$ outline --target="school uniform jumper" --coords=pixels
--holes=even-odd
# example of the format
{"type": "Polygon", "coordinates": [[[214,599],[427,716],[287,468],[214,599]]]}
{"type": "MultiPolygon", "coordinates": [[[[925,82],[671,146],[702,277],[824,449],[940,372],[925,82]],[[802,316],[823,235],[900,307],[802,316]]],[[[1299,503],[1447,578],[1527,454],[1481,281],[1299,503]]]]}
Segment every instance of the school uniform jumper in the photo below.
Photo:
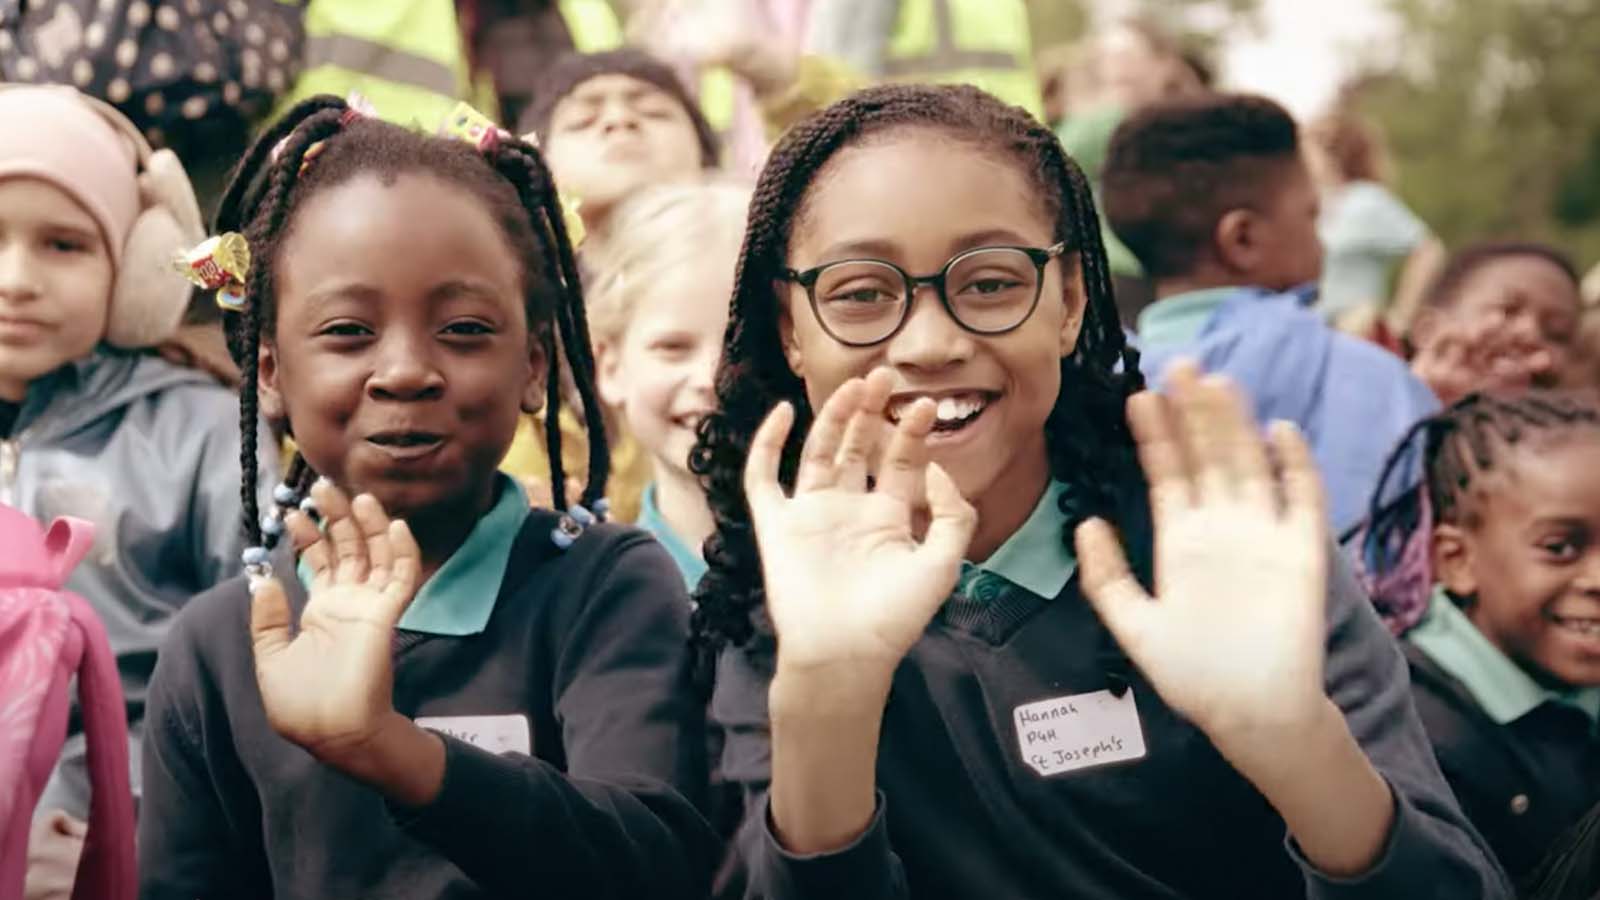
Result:
{"type": "Polygon", "coordinates": [[[1393,829],[1371,871],[1351,879],[1322,875],[1300,855],[1269,802],[1222,758],[1203,733],[1165,706],[1149,683],[1135,672],[1129,686],[1146,750],[1142,759],[1099,765],[1097,759],[1124,754],[1129,734],[1071,735],[1074,715],[1050,712],[1101,703],[1108,680],[1097,660],[1100,627],[1076,580],[1075,562],[1061,541],[1062,520],[1055,503],[1056,484],[1027,521],[984,565],[972,568],[895,673],[879,740],[877,814],[857,841],[835,852],[798,856],[780,847],[769,818],[770,738],[765,696],[771,673],[738,649],[722,657],[712,715],[729,731],[722,772],[745,786],[748,814],[735,845],[737,869],[727,893],[780,900],[882,898],[1065,897],[1111,900],[1194,898],[1404,898],[1509,898],[1510,887],[1449,792],[1411,705],[1403,658],[1345,566],[1335,563],[1328,598],[1327,691],[1396,797],[1393,829]]]}
{"type": "MultiPolygon", "coordinates": [[[[686,600],[679,574],[655,542],[635,528],[593,525],[565,552],[552,545],[553,513],[528,510],[522,491],[503,478],[500,501],[412,601],[395,634],[393,697],[398,711],[444,733],[446,765],[441,793],[421,810],[394,808],[377,792],[329,768],[274,733],[266,721],[254,673],[248,623],[250,599],[243,579],[231,581],[189,603],[162,652],[151,688],[145,803],[140,824],[141,896],[146,900],[228,898],[704,897],[718,847],[699,809],[706,781],[703,709],[689,685],[686,600]],[[530,747],[533,754],[488,752],[496,750],[530,747]]],[[[299,579],[284,581],[296,617],[308,599],[299,579]]],[[[278,572],[289,572],[293,561],[286,548],[277,555],[278,572]]]]}
{"type": "Polygon", "coordinates": [[[1537,682],[1485,638],[1458,607],[1440,591],[1434,595],[1425,618],[1407,634],[1405,650],[1411,669],[1415,702],[1443,770],[1469,818],[1489,842],[1510,876],[1520,883],[1600,799],[1600,687],[1558,692],[1537,682]]]}

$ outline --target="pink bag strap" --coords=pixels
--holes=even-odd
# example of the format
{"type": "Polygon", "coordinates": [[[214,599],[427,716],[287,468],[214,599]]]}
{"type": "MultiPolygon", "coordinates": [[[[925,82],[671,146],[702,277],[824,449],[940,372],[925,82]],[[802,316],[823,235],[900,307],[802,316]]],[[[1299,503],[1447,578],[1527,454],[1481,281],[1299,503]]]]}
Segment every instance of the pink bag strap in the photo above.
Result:
{"type": "MultiPolygon", "coordinates": [[[[124,703],[118,671],[103,625],[89,605],[74,593],[62,592],[72,612],[73,623],[83,636],[83,655],[79,675],[79,693],[86,743],[91,799],[86,842],[72,896],[74,900],[135,900],[137,886],[134,809],[129,774],[128,733],[124,703]]],[[[50,531],[53,537],[61,523],[59,519],[50,531]]]]}

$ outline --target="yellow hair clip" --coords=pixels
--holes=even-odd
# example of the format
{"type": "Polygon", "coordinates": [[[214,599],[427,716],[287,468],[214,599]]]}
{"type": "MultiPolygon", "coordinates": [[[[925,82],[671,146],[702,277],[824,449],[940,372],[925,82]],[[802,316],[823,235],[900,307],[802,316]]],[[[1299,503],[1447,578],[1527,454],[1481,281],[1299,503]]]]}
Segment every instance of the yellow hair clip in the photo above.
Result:
{"type": "Polygon", "coordinates": [[[193,249],[180,255],[173,263],[178,272],[199,288],[217,292],[216,303],[223,309],[237,312],[245,307],[245,285],[251,262],[250,247],[242,234],[229,232],[209,238],[193,249]]]}
{"type": "Polygon", "coordinates": [[[511,138],[511,134],[500,128],[488,117],[464,101],[458,103],[439,125],[438,132],[440,136],[451,137],[472,144],[481,152],[490,151],[500,140],[511,138]]]}

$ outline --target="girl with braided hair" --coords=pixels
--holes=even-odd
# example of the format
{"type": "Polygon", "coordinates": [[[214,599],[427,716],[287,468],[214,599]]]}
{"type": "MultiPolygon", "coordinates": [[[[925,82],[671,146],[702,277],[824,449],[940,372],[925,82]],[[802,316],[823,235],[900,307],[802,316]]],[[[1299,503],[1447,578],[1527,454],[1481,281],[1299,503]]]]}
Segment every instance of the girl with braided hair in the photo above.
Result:
{"type": "Polygon", "coordinates": [[[1600,800],[1600,403],[1590,394],[1532,393],[1502,397],[1474,393],[1417,425],[1393,453],[1386,469],[1386,481],[1420,480],[1419,487],[1374,510],[1372,523],[1356,542],[1375,603],[1404,642],[1416,703],[1441,767],[1468,815],[1514,880],[1527,880],[1543,856],[1600,800]]]}
{"type": "Polygon", "coordinates": [[[142,897],[438,897],[704,895],[716,842],[697,808],[706,787],[703,710],[687,686],[687,597],[671,559],[644,534],[601,523],[607,458],[578,277],[550,174],[535,148],[503,134],[479,130],[476,143],[424,135],[360,115],[331,97],[308,100],[260,138],[238,170],[218,213],[220,236],[201,270],[233,270],[239,281],[221,294],[231,353],[242,369],[243,491],[253,545],[244,552],[245,575],[195,599],[176,625],[151,686],[147,787],[140,834],[142,897]],[[560,405],[556,374],[565,357],[591,426],[589,480],[574,506],[565,506],[558,430],[548,431],[558,511],[533,509],[516,483],[496,470],[522,413],[560,405]],[[299,446],[288,477],[262,512],[249,494],[259,450],[249,431],[259,405],[299,446]]]}
{"type": "Polygon", "coordinates": [[[705,478],[715,522],[693,622],[703,670],[715,658],[714,720],[727,731],[721,774],[744,789],[746,815],[719,889],[752,897],[1506,897],[1508,886],[1449,794],[1407,697],[1403,661],[1347,569],[1330,560],[1321,489],[1303,439],[1281,424],[1264,445],[1234,389],[1185,365],[1173,369],[1171,402],[1141,391],[1138,357],[1122,340],[1089,186],[1049,130],[973,87],[903,86],[869,88],[790,130],[772,154],[754,192],[716,384],[717,409],[703,421],[691,466],[705,478]]]}

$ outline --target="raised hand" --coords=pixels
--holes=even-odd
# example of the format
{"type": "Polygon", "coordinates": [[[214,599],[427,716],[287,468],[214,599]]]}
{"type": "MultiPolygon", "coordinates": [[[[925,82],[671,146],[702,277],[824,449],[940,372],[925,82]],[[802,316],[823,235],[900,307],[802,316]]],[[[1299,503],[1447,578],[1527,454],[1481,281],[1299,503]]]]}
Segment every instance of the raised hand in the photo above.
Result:
{"type": "Polygon", "coordinates": [[[252,586],[251,632],[257,679],[267,717],[275,731],[323,760],[336,761],[362,750],[393,715],[391,650],[394,627],[417,589],[421,565],[420,552],[404,521],[391,521],[375,498],[360,494],[352,503],[330,482],[318,481],[311,493],[327,524],[323,534],[303,514],[292,514],[287,525],[312,572],[310,596],[296,633],[292,633],[290,610],[281,584],[273,577],[252,586]]]}
{"type": "Polygon", "coordinates": [[[1117,640],[1169,706],[1196,724],[1218,743],[1294,728],[1321,715],[1326,702],[1323,681],[1328,540],[1321,481],[1304,439],[1292,425],[1275,422],[1264,442],[1239,395],[1223,378],[1201,377],[1192,364],[1180,363],[1169,372],[1168,397],[1145,392],[1129,400],[1129,416],[1148,481],[1154,522],[1156,597],[1151,598],[1131,575],[1116,536],[1105,522],[1093,519],[1078,529],[1077,542],[1085,593],[1117,640]],[[1268,443],[1279,466],[1276,475],[1268,453],[1268,443]]]}
{"type": "Polygon", "coordinates": [[[779,636],[779,667],[789,671],[892,672],[953,588],[977,517],[946,473],[929,460],[925,441],[932,428],[935,406],[925,398],[910,407],[891,431],[884,412],[894,376],[887,370],[877,370],[866,378],[847,381],[825,402],[805,442],[792,497],[786,495],[778,480],[779,460],[795,414],[789,404],[778,405],[756,432],[746,464],[745,487],[761,552],[769,612],[779,636]],[[929,517],[925,535],[918,540],[916,523],[924,513],[929,517]],[[875,461],[875,484],[868,490],[867,472],[875,461]]]}
{"type": "Polygon", "coordinates": [[[1511,336],[1491,322],[1486,324],[1443,323],[1423,339],[1411,364],[1412,372],[1433,390],[1443,404],[1448,405],[1475,391],[1512,390],[1525,389],[1539,379],[1549,376],[1559,365],[1550,350],[1511,336]]]}

